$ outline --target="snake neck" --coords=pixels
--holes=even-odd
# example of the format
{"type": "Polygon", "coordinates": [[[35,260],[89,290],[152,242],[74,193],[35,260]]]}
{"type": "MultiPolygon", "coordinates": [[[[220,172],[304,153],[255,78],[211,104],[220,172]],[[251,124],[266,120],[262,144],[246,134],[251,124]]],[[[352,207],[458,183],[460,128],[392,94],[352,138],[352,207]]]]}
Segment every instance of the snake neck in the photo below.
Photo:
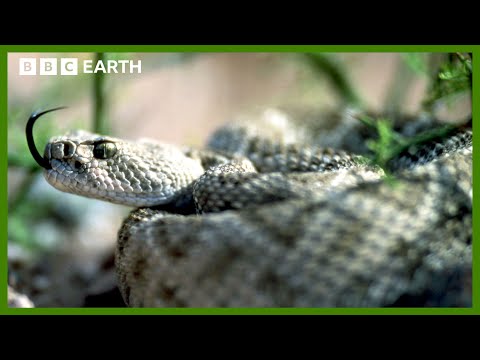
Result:
{"type": "Polygon", "coordinates": [[[198,213],[194,202],[193,193],[193,184],[191,184],[177,193],[177,194],[169,203],[152,206],[150,208],[157,210],[161,210],[172,214],[187,215],[192,215],[198,213]]]}

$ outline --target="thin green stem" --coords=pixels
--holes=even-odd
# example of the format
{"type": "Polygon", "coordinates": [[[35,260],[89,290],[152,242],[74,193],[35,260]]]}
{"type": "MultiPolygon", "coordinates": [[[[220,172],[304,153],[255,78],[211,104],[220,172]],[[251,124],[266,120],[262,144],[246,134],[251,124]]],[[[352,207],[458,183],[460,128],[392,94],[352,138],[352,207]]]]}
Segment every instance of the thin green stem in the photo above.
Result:
{"type": "Polygon", "coordinates": [[[416,75],[411,70],[403,59],[399,57],[396,69],[394,76],[389,87],[385,100],[385,104],[384,108],[387,114],[394,115],[401,112],[402,106],[405,106],[405,100],[409,90],[416,75]]]}
{"type": "Polygon", "coordinates": [[[339,63],[326,54],[318,53],[305,53],[304,55],[310,65],[316,70],[325,74],[330,81],[334,89],[336,90],[343,102],[347,104],[360,106],[364,103],[362,100],[354,89],[349,80],[346,76],[346,72],[339,63]]]}
{"type": "Polygon", "coordinates": [[[384,169],[387,173],[388,168],[387,163],[412,146],[421,146],[431,141],[446,138],[454,132],[466,126],[471,126],[471,119],[465,122],[461,122],[466,125],[455,126],[457,125],[446,125],[421,132],[411,137],[406,137],[393,130],[392,125],[388,119],[374,119],[365,115],[356,118],[360,121],[375,131],[378,135],[377,139],[372,139],[368,141],[367,145],[373,153],[369,158],[377,165],[384,169]]]}
{"type": "MultiPolygon", "coordinates": [[[[106,134],[108,130],[105,118],[106,118],[106,107],[105,84],[105,78],[104,73],[100,71],[94,74],[93,83],[93,102],[94,106],[93,123],[93,131],[100,134],[106,134]]],[[[105,58],[105,53],[96,53],[95,58],[95,63],[99,63],[97,62],[100,61],[104,62],[105,58]]]]}

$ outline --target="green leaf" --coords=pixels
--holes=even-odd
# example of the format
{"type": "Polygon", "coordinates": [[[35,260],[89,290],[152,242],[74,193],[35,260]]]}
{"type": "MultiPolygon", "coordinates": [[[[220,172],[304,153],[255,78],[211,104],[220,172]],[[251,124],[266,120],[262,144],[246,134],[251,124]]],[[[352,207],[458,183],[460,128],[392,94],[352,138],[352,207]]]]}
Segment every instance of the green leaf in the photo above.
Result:
{"type": "Polygon", "coordinates": [[[472,87],[472,68],[471,59],[461,54],[457,53],[451,55],[449,60],[444,64],[441,67],[432,83],[429,93],[423,104],[428,108],[432,107],[437,101],[444,101],[454,96],[471,91],[472,87]]]}

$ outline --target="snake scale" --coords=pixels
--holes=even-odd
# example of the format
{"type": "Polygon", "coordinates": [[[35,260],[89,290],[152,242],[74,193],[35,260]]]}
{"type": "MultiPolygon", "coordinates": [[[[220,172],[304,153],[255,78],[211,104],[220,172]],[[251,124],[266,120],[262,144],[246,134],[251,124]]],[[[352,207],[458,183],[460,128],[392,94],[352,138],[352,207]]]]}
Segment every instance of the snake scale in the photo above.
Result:
{"type": "MultiPolygon", "coordinates": [[[[316,123],[300,123],[275,110],[269,110],[263,118],[263,124],[231,123],[217,130],[211,137],[205,149],[182,148],[152,140],[130,141],[78,131],[50,139],[43,157],[38,154],[32,140],[31,153],[45,169],[45,178],[55,188],[66,192],[135,207],[119,230],[115,257],[120,289],[127,305],[134,307],[377,307],[400,306],[471,306],[472,170],[472,126],[462,126],[445,137],[433,139],[404,151],[389,162],[388,169],[394,176],[393,182],[385,176],[384,169],[365,161],[366,143],[374,135],[346,110],[333,129],[312,130],[316,123]]],[[[411,122],[397,121],[394,125],[407,136],[439,125],[430,117],[411,122]]],[[[27,137],[31,135],[33,124],[44,112],[32,116],[27,127],[27,137]]]]}

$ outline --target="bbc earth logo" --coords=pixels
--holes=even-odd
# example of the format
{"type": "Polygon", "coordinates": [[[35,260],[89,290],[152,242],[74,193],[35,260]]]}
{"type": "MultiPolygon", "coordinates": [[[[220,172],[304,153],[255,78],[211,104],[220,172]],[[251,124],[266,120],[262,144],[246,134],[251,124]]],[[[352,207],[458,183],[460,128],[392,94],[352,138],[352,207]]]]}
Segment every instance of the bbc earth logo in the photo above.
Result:
{"type": "Polygon", "coordinates": [[[96,62],[92,60],[81,60],[80,63],[78,58],[19,58],[19,75],[25,76],[42,75],[46,76],[51,75],[75,76],[80,72],[86,74],[105,73],[109,74],[113,73],[118,74],[141,74],[141,60],[136,61],[130,60],[100,60],[96,62]]]}

